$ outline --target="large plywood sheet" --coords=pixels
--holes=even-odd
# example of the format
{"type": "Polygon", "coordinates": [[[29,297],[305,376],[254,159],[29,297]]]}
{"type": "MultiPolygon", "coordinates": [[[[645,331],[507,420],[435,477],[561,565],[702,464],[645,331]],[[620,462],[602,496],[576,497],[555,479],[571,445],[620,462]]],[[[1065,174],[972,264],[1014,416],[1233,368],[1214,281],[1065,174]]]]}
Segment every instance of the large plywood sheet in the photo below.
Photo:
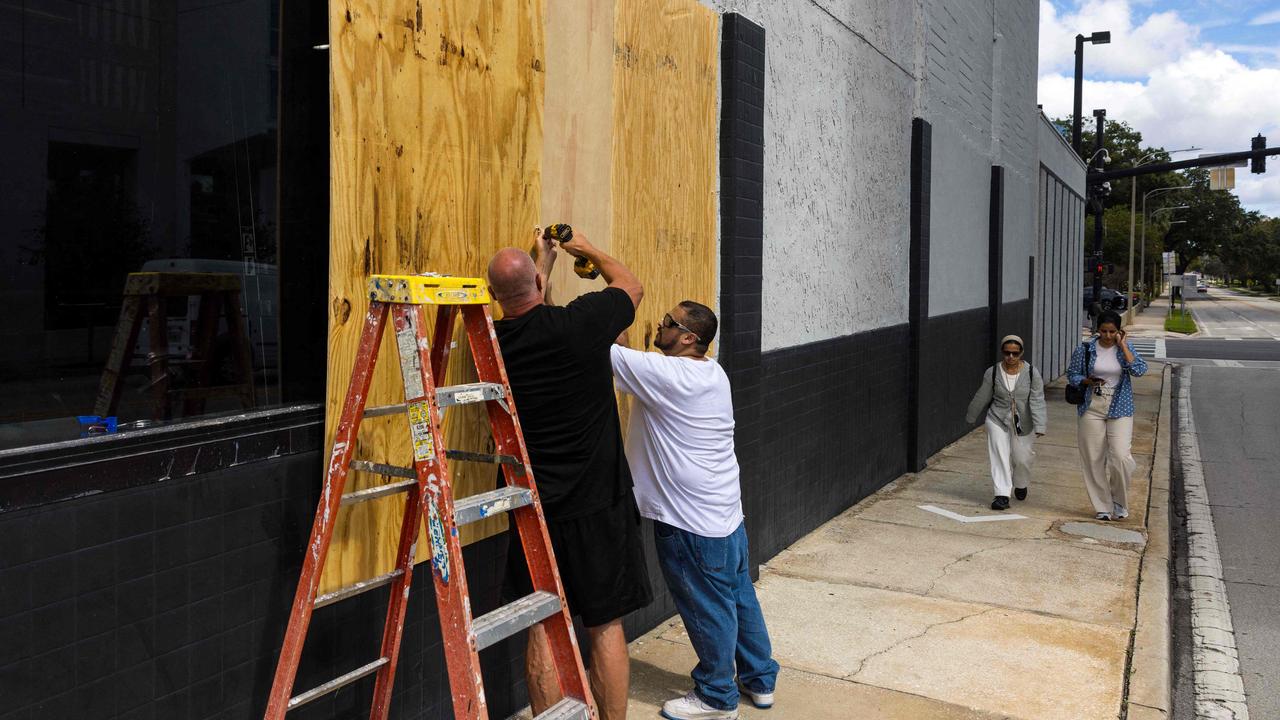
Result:
{"type": "MultiPolygon", "coordinates": [[[[541,208],[544,224],[567,222],[607,253],[612,247],[612,192],[614,12],[614,0],[548,0],[545,26],[547,41],[546,103],[544,113],[544,129],[541,208]]],[[[562,304],[582,293],[604,287],[603,280],[585,281],[572,272],[572,257],[558,259],[550,281],[552,303],[562,304]]]]}
{"type": "MultiPolygon", "coordinates": [[[[331,61],[331,233],[329,350],[326,435],[331,437],[354,360],[361,322],[367,310],[365,279],[372,273],[446,272],[457,275],[482,275],[488,259],[500,247],[525,242],[539,215],[543,84],[543,0],[332,0],[330,7],[331,61]]],[[[391,569],[404,500],[402,495],[343,509],[322,583],[326,590],[391,569]]],[[[407,427],[402,416],[366,421],[355,456],[410,465],[407,427]]],[[[490,435],[480,407],[452,408],[446,420],[449,447],[483,449],[490,435]]],[[[369,404],[383,404],[402,400],[396,356],[388,332],[369,404]]],[[[490,466],[453,464],[457,497],[493,488],[497,474],[490,466]]],[[[474,378],[465,339],[454,354],[446,383],[464,382],[474,378]]],[[[501,518],[464,529],[469,535],[491,533],[506,520],[501,518]]],[[[353,473],[350,490],[386,481],[353,473]]]]}
{"type": "MultiPolygon", "coordinates": [[[[365,312],[364,281],[370,273],[433,271],[480,275],[493,251],[508,245],[525,246],[533,225],[567,221],[633,268],[646,285],[646,298],[630,338],[633,346],[646,348],[661,314],[686,297],[715,306],[717,276],[716,204],[718,17],[694,0],[455,0],[426,4],[403,0],[335,0],[331,6],[333,103],[331,291],[327,433],[331,435],[354,355],[359,322],[365,312]]],[[[387,498],[342,511],[323,585],[327,590],[390,569],[404,500],[387,498]]],[[[356,456],[409,464],[407,434],[401,417],[367,421],[356,456]]],[[[490,433],[478,408],[453,409],[445,424],[451,448],[483,449],[490,433]]],[[[579,280],[564,257],[552,278],[552,301],[562,303],[604,283],[579,280]]],[[[397,401],[400,393],[392,345],[388,340],[370,404],[397,401]]],[[[460,497],[491,488],[497,475],[487,467],[456,464],[455,493],[460,497]]],[[[467,382],[469,355],[457,351],[447,382],[467,382]]],[[[486,525],[467,527],[464,542],[491,534],[506,525],[500,517],[486,525]]],[[[385,481],[354,475],[352,489],[385,481]]]]}

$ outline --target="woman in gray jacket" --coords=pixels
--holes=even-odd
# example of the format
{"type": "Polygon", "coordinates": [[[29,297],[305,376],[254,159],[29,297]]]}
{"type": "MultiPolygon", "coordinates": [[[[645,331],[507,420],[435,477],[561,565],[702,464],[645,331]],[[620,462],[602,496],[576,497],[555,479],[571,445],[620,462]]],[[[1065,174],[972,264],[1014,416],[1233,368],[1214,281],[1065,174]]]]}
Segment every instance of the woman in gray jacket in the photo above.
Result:
{"type": "Polygon", "coordinates": [[[983,381],[969,405],[965,421],[975,423],[984,412],[992,477],[995,493],[991,508],[997,510],[1008,509],[1011,488],[1018,500],[1025,500],[1034,456],[1033,438],[1043,436],[1046,430],[1046,413],[1043,379],[1035,368],[1022,360],[1023,342],[1017,335],[1007,335],[1001,342],[1002,361],[984,372],[983,381]]]}

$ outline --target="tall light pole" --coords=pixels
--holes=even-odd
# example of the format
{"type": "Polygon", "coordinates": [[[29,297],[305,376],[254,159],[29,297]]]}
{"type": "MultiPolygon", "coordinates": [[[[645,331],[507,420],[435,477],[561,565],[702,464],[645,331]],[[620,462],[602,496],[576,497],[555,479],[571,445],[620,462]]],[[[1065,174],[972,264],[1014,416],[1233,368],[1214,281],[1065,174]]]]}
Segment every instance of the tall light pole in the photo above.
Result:
{"type": "MultiPolygon", "coordinates": [[[[1100,303],[1102,280],[1100,269],[1103,253],[1103,223],[1105,210],[1104,201],[1105,194],[1109,189],[1109,184],[1092,185],[1092,193],[1094,197],[1095,221],[1093,251],[1093,303],[1100,303]]],[[[1095,109],[1093,113],[1096,119],[1095,141],[1096,147],[1094,155],[1097,159],[1097,168],[1101,170],[1106,161],[1105,144],[1105,131],[1106,109],[1095,109]]]]}
{"type": "Polygon", "coordinates": [[[1073,107],[1071,144],[1077,155],[1081,155],[1082,103],[1083,61],[1083,47],[1086,42],[1093,44],[1110,44],[1110,31],[1095,32],[1088,36],[1078,34],[1075,38],[1074,102],[1073,107]]]}
{"type": "MultiPolygon", "coordinates": [[[[1134,286],[1134,273],[1133,268],[1137,197],[1136,199],[1137,176],[1131,179],[1131,218],[1129,251],[1127,269],[1128,276],[1126,290],[1126,322],[1130,321],[1134,312],[1133,302],[1134,286]]],[[[1203,149],[1196,147],[1191,148],[1168,151],[1158,151],[1150,153],[1141,158],[1133,167],[1141,166],[1162,153],[1172,154],[1203,149]]],[[[1140,277],[1145,285],[1145,234],[1144,234],[1143,257],[1143,270],[1140,277]]],[[[1144,218],[1144,233],[1145,231],[1145,216],[1144,218]]]]}
{"type": "Polygon", "coordinates": [[[1147,217],[1146,210],[1146,206],[1147,198],[1153,195],[1166,192],[1189,189],[1194,186],[1189,184],[1187,185],[1153,189],[1144,193],[1142,204],[1142,213],[1143,217],[1142,228],[1142,236],[1144,241],[1142,247],[1142,265],[1145,273],[1145,249],[1146,243],[1145,226],[1147,217]]]}

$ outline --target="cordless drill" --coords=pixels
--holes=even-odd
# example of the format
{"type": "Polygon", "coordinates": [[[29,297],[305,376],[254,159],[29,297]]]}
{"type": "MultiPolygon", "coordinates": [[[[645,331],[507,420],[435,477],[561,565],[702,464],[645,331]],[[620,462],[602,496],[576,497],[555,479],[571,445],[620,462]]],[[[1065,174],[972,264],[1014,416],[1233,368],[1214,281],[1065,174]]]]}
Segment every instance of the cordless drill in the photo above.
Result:
{"type": "MultiPolygon", "coordinates": [[[[571,226],[567,224],[553,224],[544,229],[544,238],[563,243],[573,240],[573,231],[571,226]]],[[[592,262],[585,257],[577,257],[574,266],[575,273],[580,277],[586,279],[594,279],[600,276],[600,271],[592,262]]]]}

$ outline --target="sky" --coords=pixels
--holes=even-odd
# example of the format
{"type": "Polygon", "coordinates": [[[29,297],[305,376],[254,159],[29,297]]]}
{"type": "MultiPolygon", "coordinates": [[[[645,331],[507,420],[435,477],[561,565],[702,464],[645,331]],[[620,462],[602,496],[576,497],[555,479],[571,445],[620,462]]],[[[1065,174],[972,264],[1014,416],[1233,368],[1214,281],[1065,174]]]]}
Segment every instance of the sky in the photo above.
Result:
{"type": "MultiPolygon", "coordinates": [[[[1066,117],[1072,110],[1075,35],[1110,30],[1110,45],[1084,45],[1083,117],[1092,124],[1092,109],[1106,108],[1109,119],[1124,120],[1143,134],[1144,144],[1169,150],[1200,146],[1201,151],[1173,154],[1175,161],[1204,153],[1249,150],[1251,138],[1260,133],[1268,138],[1268,147],[1280,146],[1280,0],[1040,0],[1039,100],[1049,118],[1066,117]]],[[[1280,218],[1280,156],[1270,157],[1266,174],[1252,175],[1247,168],[1236,168],[1236,193],[1245,209],[1280,218]]]]}

